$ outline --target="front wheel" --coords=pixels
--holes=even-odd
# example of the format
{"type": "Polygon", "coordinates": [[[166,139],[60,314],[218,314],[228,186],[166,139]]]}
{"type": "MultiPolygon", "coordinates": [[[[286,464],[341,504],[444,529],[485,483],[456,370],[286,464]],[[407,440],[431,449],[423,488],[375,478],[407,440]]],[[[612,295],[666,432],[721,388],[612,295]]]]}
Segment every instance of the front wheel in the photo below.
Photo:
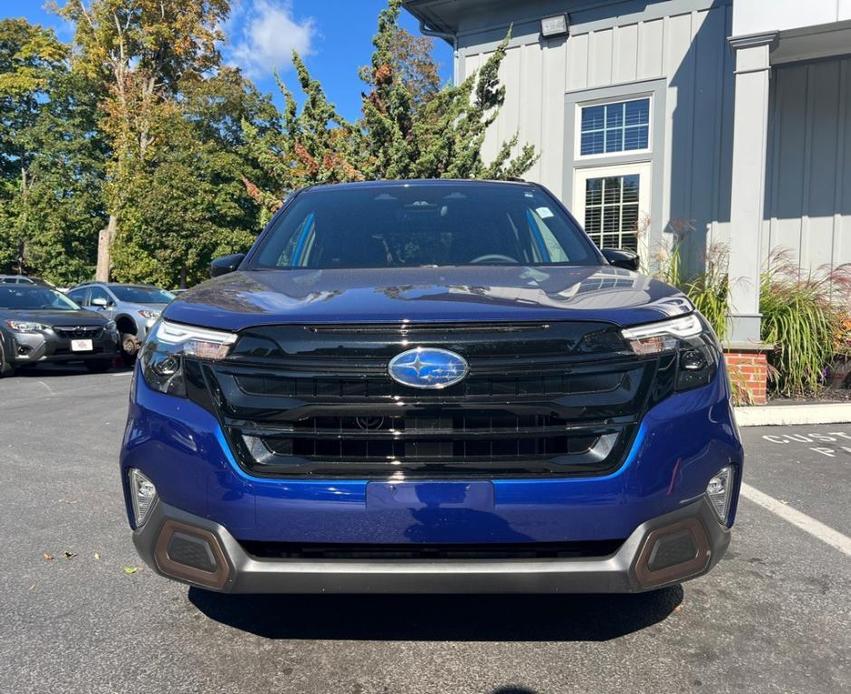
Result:
{"type": "Polygon", "coordinates": [[[136,336],[132,334],[126,333],[121,335],[121,356],[123,361],[126,366],[130,366],[134,364],[138,352],[140,347],[140,342],[136,336]]]}

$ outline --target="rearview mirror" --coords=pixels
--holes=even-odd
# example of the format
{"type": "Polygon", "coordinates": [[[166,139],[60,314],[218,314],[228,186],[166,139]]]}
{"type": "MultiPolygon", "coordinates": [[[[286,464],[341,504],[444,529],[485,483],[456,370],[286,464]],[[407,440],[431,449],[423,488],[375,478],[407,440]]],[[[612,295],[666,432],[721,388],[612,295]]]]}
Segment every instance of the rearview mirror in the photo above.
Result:
{"type": "Polygon", "coordinates": [[[610,265],[620,268],[635,271],[639,271],[640,261],[640,256],[633,251],[622,249],[604,248],[601,252],[610,265]]]}
{"type": "Polygon", "coordinates": [[[91,299],[91,305],[100,308],[108,308],[109,303],[106,299],[101,297],[91,299]]]}
{"type": "Polygon", "coordinates": [[[211,277],[216,277],[236,271],[244,259],[246,254],[240,253],[221,257],[214,259],[210,266],[210,273],[211,277]]]}

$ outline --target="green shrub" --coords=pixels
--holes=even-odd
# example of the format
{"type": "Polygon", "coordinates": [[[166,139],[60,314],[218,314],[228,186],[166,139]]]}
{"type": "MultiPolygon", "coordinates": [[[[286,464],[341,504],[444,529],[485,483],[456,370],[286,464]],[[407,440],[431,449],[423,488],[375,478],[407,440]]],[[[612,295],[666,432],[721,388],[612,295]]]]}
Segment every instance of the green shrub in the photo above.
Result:
{"type": "Polygon", "coordinates": [[[842,316],[838,307],[847,301],[851,267],[842,266],[830,272],[823,272],[801,277],[798,268],[790,261],[787,252],[777,252],[769,258],[768,269],[761,278],[760,309],[762,316],[762,341],[774,344],[774,350],[768,355],[770,388],[779,395],[792,396],[815,394],[823,387],[826,369],[831,362],[842,326],[842,316]]]}

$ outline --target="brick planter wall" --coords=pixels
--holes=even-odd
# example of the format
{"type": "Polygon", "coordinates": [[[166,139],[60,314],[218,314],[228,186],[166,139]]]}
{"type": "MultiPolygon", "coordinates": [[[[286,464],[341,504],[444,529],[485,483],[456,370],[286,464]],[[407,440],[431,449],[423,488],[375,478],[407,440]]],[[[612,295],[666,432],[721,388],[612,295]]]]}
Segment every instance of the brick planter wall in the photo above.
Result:
{"type": "Polygon", "coordinates": [[[729,375],[734,387],[734,395],[738,395],[739,404],[765,404],[767,400],[767,380],[768,372],[766,355],[762,352],[750,351],[725,350],[725,358],[729,375]]]}

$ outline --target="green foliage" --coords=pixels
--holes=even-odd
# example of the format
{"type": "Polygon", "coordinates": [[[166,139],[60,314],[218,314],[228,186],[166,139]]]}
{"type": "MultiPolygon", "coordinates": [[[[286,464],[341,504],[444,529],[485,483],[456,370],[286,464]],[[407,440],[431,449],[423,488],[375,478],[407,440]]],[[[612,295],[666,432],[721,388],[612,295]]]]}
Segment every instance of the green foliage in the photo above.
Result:
{"type": "Polygon", "coordinates": [[[367,87],[362,100],[362,118],[357,124],[344,121],[329,102],[319,82],[313,79],[299,56],[294,56],[299,84],[306,98],[300,111],[288,87],[280,84],[285,103],[279,130],[258,134],[248,125],[245,134],[252,153],[275,184],[271,189],[247,181],[249,192],[266,210],[267,219],[291,190],[312,184],[370,179],[445,178],[486,178],[495,179],[519,177],[538,159],[532,146],[519,147],[517,134],[502,145],[493,161],[484,162],[481,152],[487,130],[495,120],[505,99],[505,91],[497,76],[507,48],[507,38],[477,73],[458,85],[439,88],[436,66],[430,56],[430,41],[412,37],[397,25],[401,0],[390,0],[387,8],[380,13],[371,64],[359,72],[367,87]]]}
{"type": "Polygon", "coordinates": [[[19,251],[23,250],[22,270],[65,286],[93,276],[100,231],[109,229],[114,279],[153,282],[166,286],[191,284],[205,278],[211,257],[247,249],[260,227],[291,190],[308,185],[370,178],[467,177],[507,178],[522,175],[537,159],[532,147],[519,147],[517,135],[502,144],[492,162],[481,159],[482,144],[506,97],[497,75],[508,43],[503,43],[479,71],[460,85],[440,87],[437,67],[430,55],[432,39],[412,36],[398,26],[401,0],[391,0],[379,17],[372,61],[360,72],[366,84],[362,119],[350,123],[340,116],[299,56],[294,56],[295,73],[304,98],[301,109],[287,86],[279,81],[285,107],[280,111],[235,69],[222,66],[219,48],[231,3],[227,0],[60,0],[52,8],[76,27],[72,45],[62,44],[51,31],[20,20],[0,20],[0,272],[17,268],[19,251]]]}
{"type": "Polygon", "coordinates": [[[18,250],[23,249],[22,271],[40,276],[59,284],[67,284],[90,276],[94,266],[98,230],[102,225],[103,144],[96,132],[95,102],[86,81],[71,73],[67,61],[68,49],[49,31],[29,24],[23,20],[2,20],[0,24],[0,231],[0,271],[18,269],[18,250]]]}
{"type": "Polygon", "coordinates": [[[718,338],[723,341],[727,337],[729,308],[729,284],[727,270],[727,255],[726,248],[720,245],[711,246],[707,252],[704,272],[689,277],[683,276],[682,247],[678,242],[660,267],[658,275],[660,279],[682,290],[711,325],[718,338]]]}
{"type": "Polygon", "coordinates": [[[848,306],[849,270],[847,266],[838,268],[831,273],[801,277],[798,270],[784,253],[775,253],[769,260],[769,268],[761,277],[760,311],[762,315],[762,340],[774,345],[774,349],[768,356],[771,368],[769,376],[773,391],[785,396],[796,396],[817,393],[823,386],[826,368],[830,363],[843,328],[841,306],[848,306]]]}
{"type": "Polygon", "coordinates": [[[429,85],[430,70],[426,69],[427,61],[419,60],[419,69],[424,78],[416,81],[400,63],[394,50],[399,34],[398,19],[400,0],[391,0],[380,16],[371,66],[361,71],[362,78],[372,90],[364,95],[362,128],[365,145],[358,168],[369,178],[507,178],[520,176],[532,166],[537,158],[533,147],[525,146],[514,156],[519,141],[516,134],[501,146],[493,161],[485,163],[481,153],[487,130],[494,123],[505,100],[505,87],[500,84],[498,75],[508,44],[508,36],[479,70],[458,86],[447,86],[424,97],[410,85],[424,82],[429,85]]]}
{"type": "Polygon", "coordinates": [[[218,75],[201,80],[193,78],[181,86],[181,103],[157,121],[152,131],[155,136],[143,162],[123,179],[125,204],[117,210],[121,222],[114,246],[113,275],[119,281],[150,282],[167,287],[192,285],[206,278],[210,261],[216,256],[247,250],[256,236],[259,208],[245,193],[243,176],[263,176],[252,161],[244,145],[242,123],[249,123],[257,132],[267,129],[275,113],[271,104],[234,70],[223,69],[218,75]]]}

